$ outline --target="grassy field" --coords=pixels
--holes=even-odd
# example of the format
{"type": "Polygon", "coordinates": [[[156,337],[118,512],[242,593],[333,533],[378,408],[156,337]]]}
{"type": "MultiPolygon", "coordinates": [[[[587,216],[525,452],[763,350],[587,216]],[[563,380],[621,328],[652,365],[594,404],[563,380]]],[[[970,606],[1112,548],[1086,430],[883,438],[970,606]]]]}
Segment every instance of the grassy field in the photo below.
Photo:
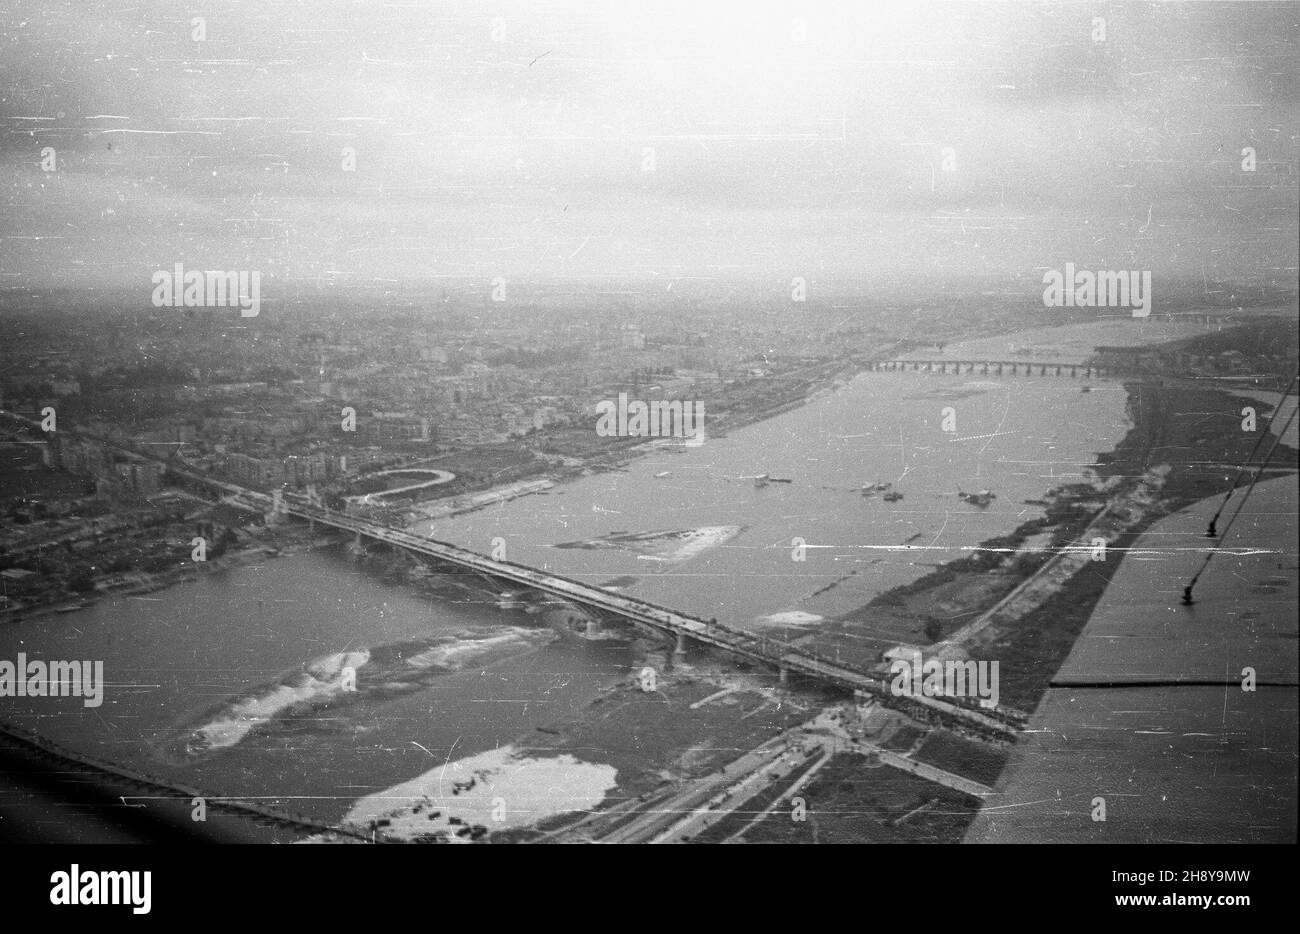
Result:
{"type": "Polygon", "coordinates": [[[902,754],[910,750],[919,738],[924,734],[924,730],[912,726],[904,725],[898,729],[885,741],[878,744],[889,751],[902,754]]]}
{"type": "Polygon", "coordinates": [[[1009,757],[1009,750],[966,739],[944,731],[937,730],[930,733],[912,758],[918,761],[929,764],[948,772],[991,786],[996,782],[1009,757]]]}
{"type": "Polygon", "coordinates": [[[959,843],[981,802],[903,771],[878,764],[873,768],[869,757],[849,753],[834,756],[797,795],[805,801],[806,813],[804,821],[795,820],[793,807],[779,807],[743,835],[745,843],[959,843]]]}

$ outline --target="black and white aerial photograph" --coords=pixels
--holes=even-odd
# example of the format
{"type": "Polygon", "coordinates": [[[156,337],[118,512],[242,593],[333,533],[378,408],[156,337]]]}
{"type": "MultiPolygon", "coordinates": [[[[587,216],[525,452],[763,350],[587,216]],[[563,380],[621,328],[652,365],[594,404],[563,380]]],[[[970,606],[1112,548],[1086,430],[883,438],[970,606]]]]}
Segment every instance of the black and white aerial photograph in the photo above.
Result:
{"type": "Polygon", "coordinates": [[[1119,848],[1090,896],[1221,898],[1242,891],[1231,854],[1145,862],[1141,846],[1294,843],[1297,835],[1298,215],[1300,211],[1300,3],[1284,2],[365,0],[4,0],[0,5],[0,843],[77,845],[33,901],[149,911],[145,880],[113,877],[96,844],[433,844],[1091,844],[1119,848]]]}

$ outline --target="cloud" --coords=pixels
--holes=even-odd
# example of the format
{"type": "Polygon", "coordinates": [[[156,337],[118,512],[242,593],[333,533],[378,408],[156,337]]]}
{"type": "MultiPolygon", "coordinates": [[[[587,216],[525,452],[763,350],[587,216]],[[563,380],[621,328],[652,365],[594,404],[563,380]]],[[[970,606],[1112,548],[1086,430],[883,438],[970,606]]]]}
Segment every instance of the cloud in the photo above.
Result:
{"type": "Polygon", "coordinates": [[[1295,264],[1298,15],[1285,4],[700,3],[504,3],[490,7],[355,0],[210,0],[191,9],[163,3],[19,0],[1,15],[0,110],[0,262],[23,278],[137,276],[137,268],[209,251],[297,273],[334,268],[360,275],[453,275],[459,270],[638,274],[648,268],[736,268],[754,276],[794,256],[811,256],[830,273],[863,261],[938,269],[1034,268],[1036,250],[1148,251],[1151,235],[1184,239],[1155,251],[1171,264],[1284,269],[1295,264]],[[1238,165],[1242,145],[1256,146],[1263,172],[1244,178],[1238,165]],[[46,177],[37,163],[44,145],[59,152],[59,177],[46,177]],[[191,40],[194,16],[204,17],[207,41],[191,40]],[[356,153],[356,172],[342,171],[345,147],[356,153]],[[1105,19],[1105,41],[1095,41],[1097,18],[1105,19]]]}

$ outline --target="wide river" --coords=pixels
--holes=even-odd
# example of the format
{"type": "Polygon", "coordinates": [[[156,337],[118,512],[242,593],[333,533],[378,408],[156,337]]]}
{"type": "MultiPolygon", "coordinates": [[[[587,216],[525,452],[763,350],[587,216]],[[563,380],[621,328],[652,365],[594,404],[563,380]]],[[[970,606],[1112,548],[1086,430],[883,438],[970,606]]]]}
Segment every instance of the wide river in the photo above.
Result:
{"type": "Polygon", "coordinates": [[[1044,513],[1041,507],[1024,503],[1063,483],[1082,482],[1082,472],[1120,439],[1129,427],[1122,384],[1094,381],[1086,394],[1081,380],[1052,377],[990,377],[907,373],[863,373],[846,386],[796,410],[675,453],[657,451],[617,470],[452,518],[419,522],[413,530],[485,553],[504,547],[504,557],[738,626],[761,627],[775,615],[787,621],[842,614],[985,541],[1044,513]],[[863,484],[888,483],[904,497],[895,503],[861,495],[863,484]],[[957,494],[985,489],[997,496],[985,509],[967,503],[957,494]],[[756,475],[792,481],[755,486],[756,475]]]}
{"type": "MultiPolygon", "coordinates": [[[[264,797],[296,810],[336,820],[358,801],[453,761],[486,752],[580,708],[604,687],[627,674],[633,661],[626,645],[548,639],[539,618],[483,600],[432,596],[384,579],[336,546],[212,574],[147,596],[111,598],[85,611],[11,625],[0,630],[0,658],[102,659],[108,684],[103,706],[88,710],[75,698],[6,698],[3,716],[70,746],[229,795],[264,797]],[[342,665],[355,666],[368,689],[344,704],[311,705],[335,694],[342,665]],[[273,729],[248,729],[292,708],[297,716],[273,729]]],[[[654,453],[619,471],[596,475],[470,514],[425,525],[434,536],[489,553],[503,541],[507,558],[545,568],[734,624],[760,626],[776,613],[824,617],[848,611],[1042,512],[1026,502],[1072,479],[1123,436],[1128,426],[1122,385],[1051,377],[1004,378],[868,373],[794,411],[713,439],[685,453],[654,453]],[[860,495],[861,486],[889,482],[905,497],[893,504],[860,495]],[[985,510],[958,500],[957,490],[992,489],[996,497],[985,510]],[[758,473],[793,481],[755,487],[758,473]],[[795,538],[805,541],[804,561],[795,560],[795,538]]]]}

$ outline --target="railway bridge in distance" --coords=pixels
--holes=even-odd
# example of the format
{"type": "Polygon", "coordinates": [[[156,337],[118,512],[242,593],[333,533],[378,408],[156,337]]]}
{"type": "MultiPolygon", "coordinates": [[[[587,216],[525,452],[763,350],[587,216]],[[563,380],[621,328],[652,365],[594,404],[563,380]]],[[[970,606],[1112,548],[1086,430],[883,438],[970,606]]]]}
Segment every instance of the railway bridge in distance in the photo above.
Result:
{"type": "Polygon", "coordinates": [[[1067,363],[1056,361],[996,361],[967,359],[943,360],[899,359],[872,363],[866,368],[873,372],[923,372],[958,375],[1011,376],[1043,376],[1099,378],[1108,378],[1126,375],[1120,368],[1084,363],[1067,363]]]}

